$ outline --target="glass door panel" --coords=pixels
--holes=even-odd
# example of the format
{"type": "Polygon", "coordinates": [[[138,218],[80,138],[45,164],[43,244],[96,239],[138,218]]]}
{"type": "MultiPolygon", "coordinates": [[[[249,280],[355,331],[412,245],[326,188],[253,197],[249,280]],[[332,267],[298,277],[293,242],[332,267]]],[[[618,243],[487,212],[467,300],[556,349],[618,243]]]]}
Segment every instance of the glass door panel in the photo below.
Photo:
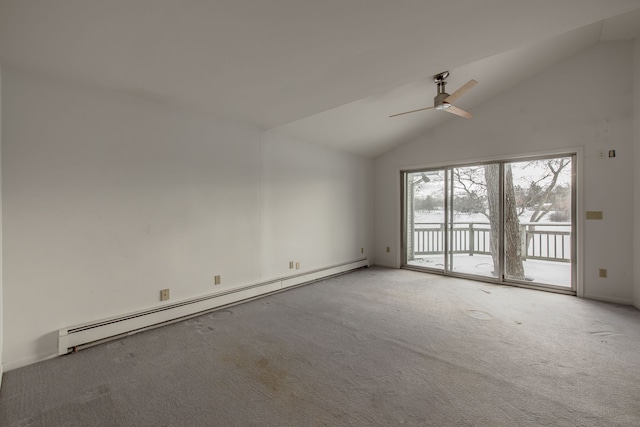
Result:
{"type": "Polygon", "coordinates": [[[445,243],[444,239],[445,211],[444,201],[445,187],[445,170],[431,170],[429,171],[407,173],[405,184],[405,264],[413,266],[439,270],[443,271],[445,267],[445,243]]]}
{"type": "Polygon", "coordinates": [[[448,267],[451,272],[487,277],[499,277],[500,267],[499,263],[500,203],[500,167],[498,163],[491,164],[451,168],[449,199],[449,228],[448,267]]]}
{"type": "Polygon", "coordinates": [[[573,205],[572,176],[573,160],[571,156],[554,158],[512,162],[504,164],[504,203],[505,209],[504,234],[505,254],[504,259],[505,279],[572,288],[572,254],[573,242],[572,229],[573,205]]]}

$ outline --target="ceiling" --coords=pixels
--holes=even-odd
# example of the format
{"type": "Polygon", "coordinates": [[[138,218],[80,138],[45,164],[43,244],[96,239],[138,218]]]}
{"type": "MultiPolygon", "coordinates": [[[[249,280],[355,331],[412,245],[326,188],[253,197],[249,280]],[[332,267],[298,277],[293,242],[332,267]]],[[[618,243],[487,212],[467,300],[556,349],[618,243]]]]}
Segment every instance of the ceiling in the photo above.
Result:
{"type": "Polygon", "coordinates": [[[459,102],[459,106],[468,110],[563,58],[601,40],[634,39],[640,34],[640,0],[393,0],[0,0],[0,65],[114,90],[186,111],[203,114],[236,123],[279,132],[371,158],[446,120],[463,120],[453,116],[432,111],[388,119],[389,114],[430,105],[435,92],[432,75],[449,69],[449,93],[473,77],[480,83],[459,102]]]}

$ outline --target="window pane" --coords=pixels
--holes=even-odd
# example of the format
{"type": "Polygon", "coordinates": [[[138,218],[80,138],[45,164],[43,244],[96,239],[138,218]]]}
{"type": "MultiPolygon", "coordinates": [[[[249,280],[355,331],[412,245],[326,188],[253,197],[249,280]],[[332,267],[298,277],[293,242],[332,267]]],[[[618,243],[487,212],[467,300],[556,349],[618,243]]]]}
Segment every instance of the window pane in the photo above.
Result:
{"type": "Polygon", "coordinates": [[[499,270],[498,242],[499,230],[499,163],[484,165],[452,168],[452,175],[450,197],[449,258],[449,268],[452,272],[476,275],[488,277],[497,277],[499,270]]]}
{"type": "Polygon", "coordinates": [[[445,220],[444,203],[445,174],[443,170],[406,173],[406,203],[405,210],[407,214],[405,227],[406,233],[406,261],[407,265],[444,270],[444,224],[445,220]]]}
{"type": "Polygon", "coordinates": [[[562,157],[558,158],[505,163],[505,193],[504,197],[505,209],[505,228],[504,232],[505,250],[505,279],[571,287],[572,217],[572,157],[562,157]]]}

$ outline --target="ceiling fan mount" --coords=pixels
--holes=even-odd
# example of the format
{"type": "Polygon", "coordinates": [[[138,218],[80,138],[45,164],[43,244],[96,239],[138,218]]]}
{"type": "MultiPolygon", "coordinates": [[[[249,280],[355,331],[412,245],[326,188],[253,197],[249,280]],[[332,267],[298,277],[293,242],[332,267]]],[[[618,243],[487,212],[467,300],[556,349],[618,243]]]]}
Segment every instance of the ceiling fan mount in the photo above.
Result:
{"type": "Polygon", "coordinates": [[[450,73],[447,71],[445,71],[434,75],[434,82],[437,83],[445,81],[447,77],[448,77],[450,73]]]}
{"type": "Polygon", "coordinates": [[[472,79],[452,94],[448,94],[445,90],[446,80],[450,73],[446,71],[434,75],[434,81],[437,87],[437,94],[434,98],[434,103],[433,107],[428,107],[396,114],[389,116],[394,117],[406,114],[432,109],[441,110],[466,118],[470,118],[474,116],[470,113],[454,106],[452,103],[463,95],[467,91],[477,84],[477,81],[472,79]]]}

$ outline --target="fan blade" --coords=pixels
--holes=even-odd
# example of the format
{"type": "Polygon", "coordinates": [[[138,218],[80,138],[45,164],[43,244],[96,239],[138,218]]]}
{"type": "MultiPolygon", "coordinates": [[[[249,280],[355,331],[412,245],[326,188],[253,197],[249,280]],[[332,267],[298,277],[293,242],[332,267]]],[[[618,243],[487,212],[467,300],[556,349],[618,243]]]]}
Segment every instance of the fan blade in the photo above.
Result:
{"type": "Polygon", "coordinates": [[[398,116],[412,113],[416,112],[423,111],[435,108],[436,107],[428,107],[424,108],[408,111],[396,114],[389,116],[390,118],[398,116]]]}
{"type": "Polygon", "coordinates": [[[472,118],[473,116],[474,115],[466,111],[452,105],[449,106],[449,107],[444,110],[444,111],[466,118],[472,118]]]}
{"type": "Polygon", "coordinates": [[[447,97],[444,101],[444,102],[453,103],[459,98],[466,92],[470,89],[474,87],[478,82],[477,81],[472,79],[464,85],[447,97]]]}

